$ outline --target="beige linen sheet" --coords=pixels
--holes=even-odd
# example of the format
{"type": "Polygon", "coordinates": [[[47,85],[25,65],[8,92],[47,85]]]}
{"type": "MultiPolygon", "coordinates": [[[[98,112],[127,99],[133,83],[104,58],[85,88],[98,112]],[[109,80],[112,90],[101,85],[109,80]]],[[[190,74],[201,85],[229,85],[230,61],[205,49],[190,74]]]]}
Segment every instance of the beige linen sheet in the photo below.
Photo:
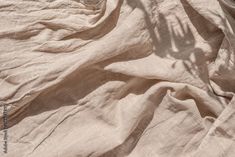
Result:
{"type": "Polygon", "coordinates": [[[235,157],[235,38],[234,34],[235,24],[235,1],[231,0],[0,0],[0,101],[1,105],[0,122],[0,157],[9,157],[235,157]]]}

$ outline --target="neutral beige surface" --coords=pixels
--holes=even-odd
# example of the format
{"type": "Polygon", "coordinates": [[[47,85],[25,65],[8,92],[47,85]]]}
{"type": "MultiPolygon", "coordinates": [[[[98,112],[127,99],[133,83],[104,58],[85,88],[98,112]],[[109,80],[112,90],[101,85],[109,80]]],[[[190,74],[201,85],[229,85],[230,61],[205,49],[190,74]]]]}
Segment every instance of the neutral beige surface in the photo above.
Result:
{"type": "Polygon", "coordinates": [[[235,24],[235,1],[231,0],[218,1],[214,0],[0,0],[0,95],[1,109],[0,156],[15,157],[235,157],[235,100],[233,96],[235,92],[235,38],[234,34],[235,24]],[[3,104],[8,105],[8,153],[4,155],[1,141],[4,137],[2,116],[3,104]]]}

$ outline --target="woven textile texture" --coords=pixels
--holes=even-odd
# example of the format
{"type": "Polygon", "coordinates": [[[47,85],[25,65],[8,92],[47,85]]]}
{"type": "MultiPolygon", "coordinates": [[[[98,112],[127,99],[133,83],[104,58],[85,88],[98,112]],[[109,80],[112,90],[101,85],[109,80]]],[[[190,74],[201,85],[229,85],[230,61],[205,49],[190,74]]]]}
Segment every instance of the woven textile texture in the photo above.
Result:
{"type": "Polygon", "coordinates": [[[0,157],[7,157],[235,157],[235,34],[235,0],[230,0],[0,0],[0,157]]]}

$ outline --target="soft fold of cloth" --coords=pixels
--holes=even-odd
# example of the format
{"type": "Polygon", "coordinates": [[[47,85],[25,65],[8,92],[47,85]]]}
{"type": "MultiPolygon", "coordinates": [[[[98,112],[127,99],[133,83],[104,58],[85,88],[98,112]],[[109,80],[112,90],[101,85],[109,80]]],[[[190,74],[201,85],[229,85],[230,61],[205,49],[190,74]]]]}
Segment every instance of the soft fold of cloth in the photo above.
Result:
{"type": "Polygon", "coordinates": [[[0,131],[0,156],[13,157],[235,157],[235,47],[235,1],[231,0],[0,0],[0,131]],[[4,105],[7,110],[7,130],[4,129],[4,105]],[[5,146],[3,140],[7,133],[7,152],[3,152],[5,146]]]}

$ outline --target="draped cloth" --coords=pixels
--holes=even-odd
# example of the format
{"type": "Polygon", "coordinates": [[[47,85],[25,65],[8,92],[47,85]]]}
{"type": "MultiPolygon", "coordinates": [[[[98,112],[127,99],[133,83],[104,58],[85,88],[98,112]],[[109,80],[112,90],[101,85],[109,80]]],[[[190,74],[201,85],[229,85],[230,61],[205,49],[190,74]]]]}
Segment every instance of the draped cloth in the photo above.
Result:
{"type": "Polygon", "coordinates": [[[13,157],[234,157],[235,153],[235,42],[235,1],[231,0],[0,0],[0,121],[0,156],[13,157]],[[7,131],[7,153],[2,152],[5,146],[3,141],[7,131]],[[4,129],[4,115],[7,111],[7,128],[4,129]]]}

